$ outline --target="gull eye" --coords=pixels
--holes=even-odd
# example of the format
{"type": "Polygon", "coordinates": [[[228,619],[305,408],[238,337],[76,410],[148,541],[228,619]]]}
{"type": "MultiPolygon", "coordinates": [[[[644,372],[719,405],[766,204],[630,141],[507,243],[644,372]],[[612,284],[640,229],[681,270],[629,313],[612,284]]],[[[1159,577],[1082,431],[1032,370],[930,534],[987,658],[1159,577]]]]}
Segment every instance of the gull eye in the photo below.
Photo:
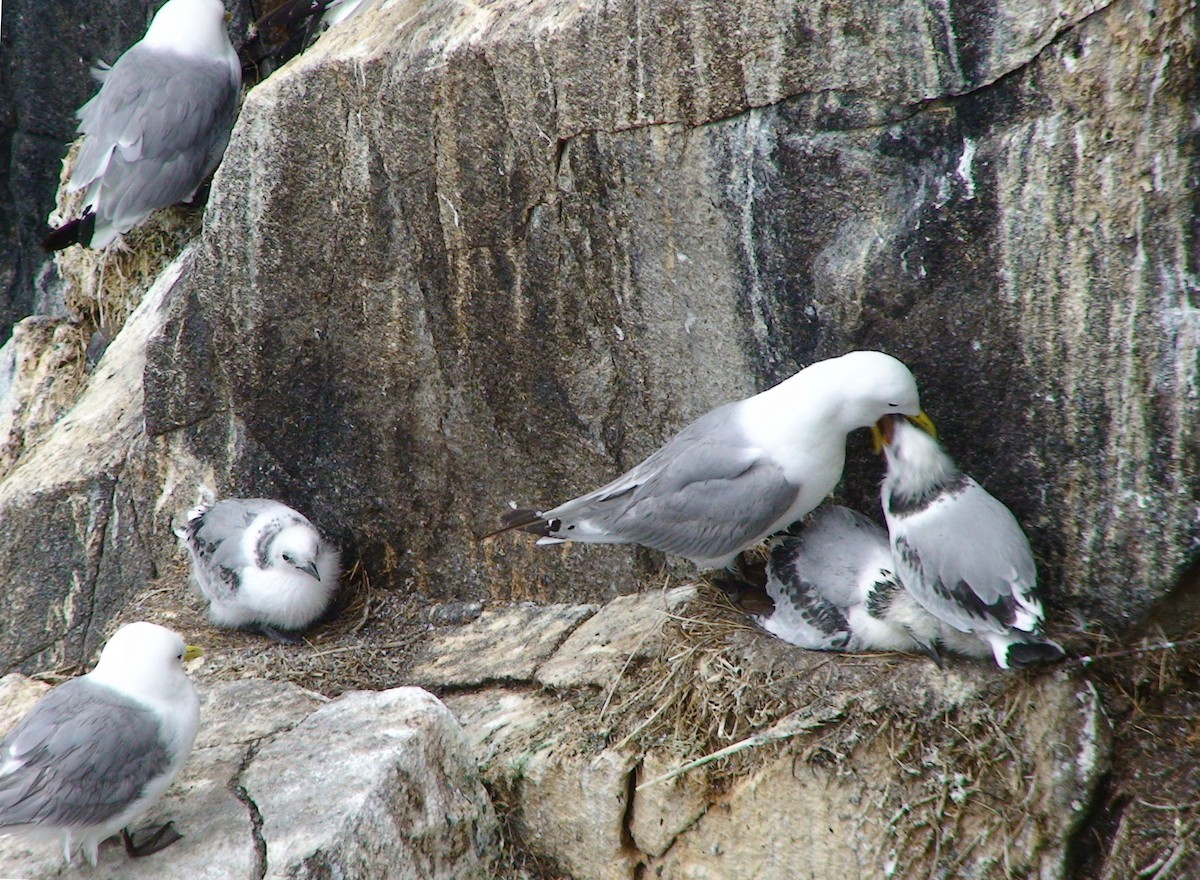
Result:
{"type": "Polygon", "coordinates": [[[294,562],[293,556],[289,553],[284,552],[282,555],[283,560],[289,563],[294,562]]]}

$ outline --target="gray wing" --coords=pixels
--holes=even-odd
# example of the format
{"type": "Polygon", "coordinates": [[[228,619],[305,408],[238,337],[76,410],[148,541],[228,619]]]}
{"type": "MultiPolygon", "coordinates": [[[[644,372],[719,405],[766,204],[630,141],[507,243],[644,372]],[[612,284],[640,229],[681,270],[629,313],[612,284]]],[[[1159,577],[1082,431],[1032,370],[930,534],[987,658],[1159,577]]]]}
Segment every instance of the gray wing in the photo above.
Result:
{"type": "Polygon", "coordinates": [[[62,684],[43,697],[0,744],[0,768],[12,767],[0,775],[0,827],[34,824],[83,826],[97,824],[117,814],[138,798],[146,784],[167,770],[171,758],[161,738],[159,721],[148,709],[103,686],[80,678],[62,684]]]}
{"type": "Polygon", "coordinates": [[[573,527],[692,559],[716,559],[735,552],[765,533],[794,504],[800,487],[787,481],[780,468],[749,444],[731,419],[731,403],[698,419],[635,468],[606,486],[545,513],[545,518],[562,520],[555,536],[585,540],[586,536],[572,536],[573,527]]]}
{"type": "Polygon", "coordinates": [[[852,634],[843,609],[828,599],[821,586],[813,581],[805,565],[803,542],[800,538],[784,538],[773,548],[767,566],[766,590],[774,602],[775,610],[771,615],[754,619],[767,631],[790,643],[807,649],[838,651],[847,650],[852,634]]]}
{"type": "Polygon", "coordinates": [[[200,61],[162,50],[151,50],[139,44],[128,50],[104,76],[102,89],[78,111],[81,132],[87,136],[71,179],[75,189],[98,180],[97,210],[116,227],[131,216],[143,217],[154,209],[169,206],[189,197],[220,159],[227,144],[236,109],[239,86],[224,59],[200,61]]]}
{"type": "Polygon", "coordinates": [[[256,563],[242,545],[242,536],[259,515],[277,510],[288,513],[287,508],[277,502],[266,499],[227,499],[205,509],[188,521],[185,530],[187,544],[195,559],[197,580],[203,592],[211,598],[230,599],[240,586],[240,571],[256,563]]]}
{"type": "Polygon", "coordinates": [[[865,601],[864,585],[873,582],[863,576],[869,571],[871,577],[877,577],[881,568],[892,570],[891,551],[886,530],[859,512],[837,505],[829,505],[818,510],[800,532],[792,545],[792,563],[810,581],[818,585],[823,595],[839,606],[847,608],[865,601]]]}
{"type": "Polygon", "coordinates": [[[964,488],[945,503],[935,503],[911,516],[900,519],[892,535],[894,557],[901,580],[919,602],[940,619],[965,631],[1008,632],[1021,606],[1036,605],[1036,567],[1027,538],[1009,510],[974,481],[969,479],[964,488]]]}

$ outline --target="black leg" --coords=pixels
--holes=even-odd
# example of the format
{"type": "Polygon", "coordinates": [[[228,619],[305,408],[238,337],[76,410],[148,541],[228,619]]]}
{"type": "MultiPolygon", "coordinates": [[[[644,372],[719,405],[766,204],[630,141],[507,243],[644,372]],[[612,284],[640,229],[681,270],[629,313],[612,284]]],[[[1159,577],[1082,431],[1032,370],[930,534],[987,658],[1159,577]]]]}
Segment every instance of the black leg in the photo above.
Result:
{"type": "Polygon", "coordinates": [[[744,552],[735,557],[735,563],[739,576],[749,585],[760,590],[765,590],[767,581],[766,566],[766,561],[762,560],[754,563],[748,562],[744,552]]]}
{"type": "Polygon", "coordinates": [[[175,829],[173,821],[161,825],[148,827],[131,833],[127,828],[120,831],[121,838],[128,856],[132,858],[138,858],[148,856],[158,852],[176,842],[184,837],[175,829]]]}
{"type": "Polygon", "coordinates": [[[304,642],[303,633],[278,628],[265,624],[252,624],[243,628],[247,631],[259,633],[279,643],[286,644],[300,644],[304,642]]]}
{"type": "Polygon", "coordinates": [[[736,570],[728,569],[712,573],[709,578],[712,583],[724,592],[732,603],[745,613],[768,616],[774,612],[774,603],[765,589],[765,565],[748,565],[741,554],[735,560],[736,570]]]}

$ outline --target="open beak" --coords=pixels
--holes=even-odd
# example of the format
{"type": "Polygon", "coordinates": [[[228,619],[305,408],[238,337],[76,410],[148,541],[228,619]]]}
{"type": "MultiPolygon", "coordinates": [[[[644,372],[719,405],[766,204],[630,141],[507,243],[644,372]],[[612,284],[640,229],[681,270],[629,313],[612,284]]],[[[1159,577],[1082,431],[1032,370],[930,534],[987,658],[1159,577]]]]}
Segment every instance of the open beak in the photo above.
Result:
{"type": "Polygon", "coordinates": [[[189,662],[203,656],[203,649],[195,645],[186,645],[183,657],[185,662],[189,662]]]}
{"type": "Polygon", "coordinates": [[[302,566],[298,566],[299,569],[310,575],[314,578],[319,581],[321,580],[319,572],[317,567],[315,561],[310,561],[302,566]]]}
{"type": "Polygon", "coordinates": [[[890,444],[892,437],[893,429],[890,415],[885,415],[870,427],[872,438],[872,450],[874,454],[878,455],[882,453],[884,447],[890,444]]]}
{"type": "Polygon", "coordinates": [[[882,452],[884,447],[890,445],[893,439],[894,425],[893,418],[906,418],[936,439],[937,435],[936,427],[929,416],[922,411],[915,416],[885,415],[871,426],[873,452],[878,455],[882,452]]]}
{"type": "Polygon", "coordinates": [[[911,422],[924,430],[935,439],[938,435],[936,427],[930,418],[925,412],[921,411],[914,417],[908,417],[911,422]]]}

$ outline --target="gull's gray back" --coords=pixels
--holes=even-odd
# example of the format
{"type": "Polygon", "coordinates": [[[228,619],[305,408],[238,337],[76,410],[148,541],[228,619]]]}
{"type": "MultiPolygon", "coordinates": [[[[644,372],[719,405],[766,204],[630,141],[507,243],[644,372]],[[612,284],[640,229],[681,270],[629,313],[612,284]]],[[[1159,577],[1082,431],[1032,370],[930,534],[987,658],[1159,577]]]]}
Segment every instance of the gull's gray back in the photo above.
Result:
{"type": "Polygon", "coordinates": [[[694,560],[719,558],[739,549],[771,526],[794,502],[800,488],[787,482],[778,466],[755,455],[733,418],[734,403],[718,408],[692,423],[651,456],[612,483],[545,513],[548,519],[575,520],[584,520],[592,531],[694,560]]]}
{"type": "Polygon", "coordinates": [[[0,767],[9,757],[9,748],[15,745],[15,757],[26,765],[0,777],[0,827],[39,824],[50,826],[89,826],[108,820],[137,800],[146,784],[167,770],[172,759],[161,737],[159,721],[149,709],[106,687],[82,678],[63,683],[44,697],[0,743],[0,767]]]}
{"type": "Polygon", "coordinates": [[[225,60],[199,61],[137,44],[124,54],[103,76],[103,89],[79,110],[80,130],[89,137],[79,155],[72,178],[73,186],[85,185],[100,174],[106,154],[112,150],[99,192],[101,217],[120,227],[126,218],[143,216],[156,208],[169,206],[189,197],[204,178],[214,170],[228,142],[238,98],[238,87],[225,60]]]}

